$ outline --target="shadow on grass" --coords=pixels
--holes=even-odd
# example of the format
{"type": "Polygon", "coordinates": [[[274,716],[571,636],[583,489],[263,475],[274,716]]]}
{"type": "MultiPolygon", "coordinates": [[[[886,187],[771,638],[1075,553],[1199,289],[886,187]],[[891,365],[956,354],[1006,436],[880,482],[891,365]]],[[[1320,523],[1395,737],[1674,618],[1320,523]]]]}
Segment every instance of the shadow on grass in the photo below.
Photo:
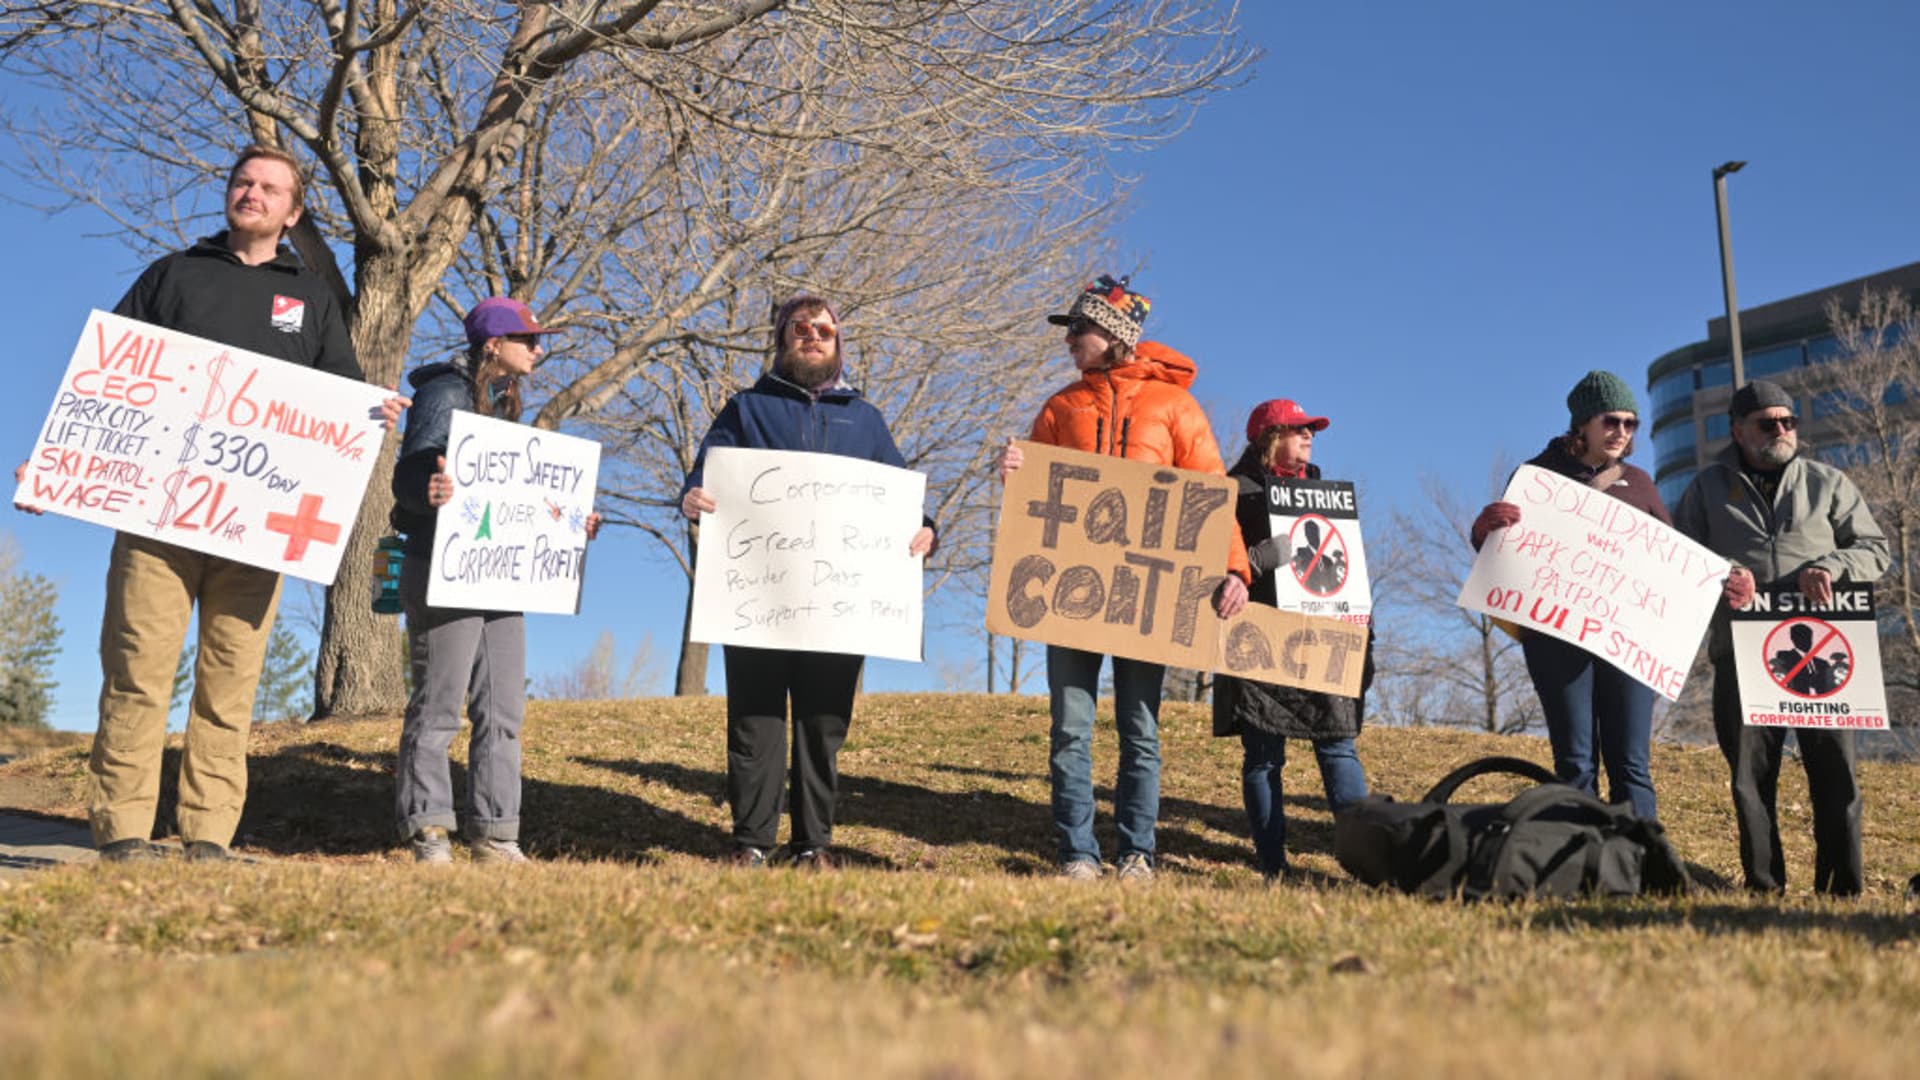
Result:
{"type": "MultiPolygon", "coordinates": [[[[841,773],[836,824],[871,828],[926,845],[941,847],[980,843],[1001,850],[1000,868],[1014,875],[1052,874],[1056,851],[1049,804],[984,787],[955,793],[858,773],[841,773]]],[[[1178,826],[1183,821],[1197,822],[1236,833],[1246,828],[1238,810],[1184,800],[1162,798],[1159,837],[1160,854],[1214,862],[1247,863],[1252,860],[1251,846],[1220,844],[1178,826]]],[[[694,768],[670,762],[579,757],[574,762],[661,784],[723,806],[725,802],[725,772],[694,768]]],[[[900,868],[916,865],[917,861],[848,847],[835,843],[851,862],[900,868]]],[[[941,771],[1026,782],[1034,778],[1009,772],[934,766],[941,771]]],[[[1103,813],[1096,818],[1096,830],[1111,843],[1111,817],[1103,813]]],[[[1110,788],[1095,788],[1096,806],[1110,807],[1113,795],[1110,788]]],[[[1324,842],[1331,843],[1331,828],[1324,828],[1324,842]]]]}
{"type": "Polygon", "coordinates": [[[1829,931],[1844,933],[1883,946],[1920,938],[1920,920],[1909,914],[1847,910],[1845,900],[1822,908],[1786,907],[1764,904],[1702,903],[1696,902],[1677,901],[1670,906],[1581,906],[1535,912],[1527,921],[1527,928],[1547,933],[1595,930],[1639,930],[1653,928],[1688,928],[1714,935],[1752,934],[1779,931],[1794,933],[1829,931]]]}
{"type": "MultiPolygon", "coordinates": [[[[395,852],[402,846],[394,822],[395,751],[354,749],[315,730],[318,737],[251,758],[247,801],[236,843],[280,856],[367,857],[395,852]]],[[[869,828],[932,848],[980,844],[999,850],[999,868],[1014,875],[1052,874],[1057,851],[1048,802],[1002,790],[1007,783],[1032,784],[1038,777],[1010,770],[935,765],[937,771],[981,780],[972,790],[946,791],[861,773],[842,773],[838,822],[869,828]]],[[[669,851],[718,858],[731,850],[730,830],[634,794],[591,783],[562,783],[528,776],[523,781],[523,845],[534,855],[649,862],[669,851]]],[[[1240,807],[1163,796],[1158,841],[1161,856],[1201,863],[1251,866],[1253,855],[1240,807]]],[[[573,763],[667,786],[720,808],[725,806],[725,772],[662,761],[575,756],[573,763]]],[[[164,754],[157,834],[163,838],[174,831],[180,750],[172,747],[164,754]]],[[[1296,852],[1332,852],[1332,825],[1316,817],[1290,821],[1289,847],[1296,852]]],[[[841,849],[850,863],[905,869],[929,862],[925,851],[841,849]]],[[[1097,833],[1109,853],[1114,846],[1111,787],[1096,787],[1097,833]]],[[[464,799],[467,771],[457,762],[450,764],[453,789],[464,799]]],[[[1287,797],[1295,806],[1325,806],[1319,798],[1287,797]]]]}
{"type": "MultiPolygon", "coordinates": [[[[270,755],[251,759],[247,803],[236,835],[238,843],[277,855],[367,856],[391,852],[402,844],[394,821],[395,753],[359,751],[324,739],[283,747],[270,755]]],[[[559,783],[526,776],[522,788],[522,844],[534,856],[649,862],[667,850],[720,855],[730,846],[723,831],[633,795],[596,786],[559,783]]],[[[179,750],[170,748],[164,757],[158,830],[163,837],[174,830],[179,750]]],[[[450,764],[457,806],[465,801],[466,769],[456,762],[450,764]]]]}

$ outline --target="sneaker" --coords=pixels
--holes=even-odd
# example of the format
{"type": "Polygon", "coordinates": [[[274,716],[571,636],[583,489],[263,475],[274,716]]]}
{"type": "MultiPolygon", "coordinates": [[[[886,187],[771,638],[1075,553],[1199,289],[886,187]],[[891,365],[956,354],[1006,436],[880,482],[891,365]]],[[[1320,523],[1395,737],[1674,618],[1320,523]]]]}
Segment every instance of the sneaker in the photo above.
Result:
{"type": "Polygon", "coordinates": [[[531,862],[515,840],[489,839],[481,839],[472,842],[470,846],[473,862],[478,863],[501,864],[523,864],[531,862]]]}
{"type": "Polygon", "coordinates": [[[794,868],[802,870],[827,871],[837,869],[840,861],[827,847],[815,847],[802,850],[792,858],[794,868]]]}
{"type": "Polygon", "coordinates": [[[205,863],[235,861],[226,846],[214,842],[196,840],[184,844],[183,853],[186,862],[205,863]]]}
{"type": "Polygon", "coordinates": [[[448,829],[437,826],[426,826],[417,831],[411,839],[411,845],[416,862],[426,864],[451,864],[453,861],[448,829]]]}
{"type": "Polygon", "coordinates": [[[105,863],[118,863],[148,861],[159,859],[161,854],[148,840],[136,838],[125,838],[100,845],[97,850],[98,860],[105,863]]]}
{"type": "Polygon", "coordinates": [[[741,844],[736,846],[726,861],[735,868],[754,869],[764,868],[767,864],[768,854],[766,850],[749,845],[741,844]]]}
{"type": "Polygon", "coordinates": [[[1138,852],[1125,855],[1119,861],[1117,871],[1118,881],[1127,882],[1150,883],[1154,877],[1154,871],[1149,857],[1138,852]]]}
{"type": "Polygon", "coordinates": [[[1102,869],[1099,863],[1090,859],[1075,859],[1064,864],[1060,871],[1060,877],[1072,881],[1097,881],[1102,875],[1102,869]]]}

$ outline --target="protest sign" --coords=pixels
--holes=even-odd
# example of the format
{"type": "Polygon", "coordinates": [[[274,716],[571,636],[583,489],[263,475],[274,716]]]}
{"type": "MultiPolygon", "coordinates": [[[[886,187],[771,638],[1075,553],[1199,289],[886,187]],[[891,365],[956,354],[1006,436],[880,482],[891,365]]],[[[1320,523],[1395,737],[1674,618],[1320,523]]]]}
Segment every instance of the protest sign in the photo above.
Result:
{"type": "Polygon", "coordinates": [[[1671,700],[1677,699],[1705,629],[1719,599],[1730,564],[1675,529],[1598,489],[1541,468],[1521,466],[1502,498],[1522,509],[1519,523],[1489,534],[1456,601],[1458,605],[1567,641],[1605,660],[1671,700]]]}
{"type": "Polygon", "coordinates": [[[1266,494],[1272,535],[1282,544],[1288,561],[1273,574],[1277,606],[1280,610],[1341,617],[1364,625],[1370,621],[1371,594],[1354,486],[1350,482],[1309,479],[1271,479],[1266,494]]]}
{"type": "Polygon", "coordinates": [[[96,310],[86,323],[15,493],[16,503],[318,582],[332,584],[384,436],[378,407],[391,391],[96,310]]]}
{"type": "Polygon", "coordinates": [[[1885,731],[1889,725],[1871,586],[1834,583],[1830,603],[1816,608],[1795,590],[1758,590],[1746,609],[1730,612],[1730,630],[1745,725],[1885,731]]]}
{"type": "Polygon", "coordinates": [[[690,635],[694,641],[920,660],[922,655],[922,557],[908,554],[909,543],[923,523],[924,475],[871,461],[821,453],[716,447],[706,455],[703,484],[717,508],[701,517],[690,635]]]}
{"type": "Polygon", "coordinates": [[[577,613],[586,553],[586,521],[592,512],[600,450],[596,442],[465,411],[453,412],[449,429],[446,469],[454,484],[454,497],[438,509],[427,600],[430,607],[568,614],[577,613]]]}
{"type": "Polygon", "coordinates": [[[1210,602],[1226,571],[1234,521],[1235,484],[1225,477],[1022,441],[1024,464],[1007,478],[995,541],[986,621],[989,631],[1018,638],[1348,696],[1358,696],[1368,629],[1339,620],[1250,604],[1232,620],[1219,620],[1210,602]]]}

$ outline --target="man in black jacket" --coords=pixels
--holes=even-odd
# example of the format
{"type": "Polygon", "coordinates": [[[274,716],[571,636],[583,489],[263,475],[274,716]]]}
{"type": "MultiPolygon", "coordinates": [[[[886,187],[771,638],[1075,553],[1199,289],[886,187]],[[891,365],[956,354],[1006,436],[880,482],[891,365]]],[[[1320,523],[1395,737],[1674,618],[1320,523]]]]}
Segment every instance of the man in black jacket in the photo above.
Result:
{"type": "MultiPolygon", "coordinates": [[[[195,604],[200,608],[193,694],[179,779],[178,827],[189,860],[225,860],[245,799],[247,738],[253,703],[275,614],[280,577],[276,572],[121,532],[112,547],[100,648],[103,677],[97,730],[89,765],[89,813],[96,846],[107,862],[149,856],[173,677],[195,604]]],[[[344,377],[362,379],[341,306],[329,288],[280,240],[302,215],[303,181],[296,158],[276,148],[256,146],[243,150],[228,177],[225,202],[226,229],[151,264],[116,306],[114,313],[344,377]]],[[[383,408],[390,427],[403,402],[393,397],[383,408]]]]}

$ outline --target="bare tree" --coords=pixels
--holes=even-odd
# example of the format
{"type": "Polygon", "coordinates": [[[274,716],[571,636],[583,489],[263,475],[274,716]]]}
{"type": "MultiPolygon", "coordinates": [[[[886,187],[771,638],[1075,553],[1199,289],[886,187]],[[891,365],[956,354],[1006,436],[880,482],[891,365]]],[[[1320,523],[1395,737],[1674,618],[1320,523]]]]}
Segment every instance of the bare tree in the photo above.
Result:
{"type": "Polygon", "coordinates": [[[535,682],[540,697],[567,700],[602,700],[632,698],[648,693],[659,679],[659,666],[651,635],[645,636],[622,671],[618,663],[616,637],[610,630],[603,630],[588,655],[566,671],[542,677],[535,682]]]}
{"type": "Polygon", "coordinates": [[[1900,293],[1865,290],[1856,306],[1844,306],[1836,299],[1829,302],[1826,314],[1842,352],[1835,363],[1816,369],[1816,411],[1828,413],[1840,445],[1833,449],[1868,503],[1875,520],[1887,536],[1893,559],[1889,572],[1875,585],[1875,603],[1881,622],[1883,662],[1891,716],[1910,719],[1920,700],[1920,312],[1900,293]]]}
{"type": "MultiPolygon", "coordinates": [[[[1386,724],[1470,726],[1497,733],[1519,733],[1540,722],[1542,715],[1516,639],[1490,617],[1460,608],[1455,603],[1474,557],[1468,533],[1480,506],[1468,504],[1431,474],[1422,478],[1423,499],[1413,510],[1395,510],[1376,558],[1370,545],[1369,569],[1374,582],[1377,676],[1369,699],[1374,713],[1386,724]]],[[[1508,468],[1496,465],[1489,488],[1497,494],[1508,468]]]]}
{"type": "MultiPolygon", "coordinates": [[[[302,254],[325,269],[335,242],[350,250],[352,334],[370,381],[394,383],[408,360],[454,339],[440,330],[471,297],[503,291],[532,300],[545,318],[581,331],[542,373],[536,424],[576,426],[613,443],[616,521],[645,528],[686,563],[686,531],[665,512],[704,419],[758,361],[770,299],[804,285],[836,296],[859,331],[866,390],[902,424],[909,462],[930,472],[955,559],[971,541],[969,471],[981,426],[995,421],[1033,313],[1075,276],[1127,190],[1105,153],[1170,137],[1210,91],[1235,81],[1253,58],[1233,37],[1234,5],[1172,0],[1115,6],[1098,0],[734,0],[728,3],[580,0],[506,6],[473,2],[76,0],[55,5],[8,0],[0,10],[0,67],[58,92],[66,106],[52,116],[7,115],[15,168],[53,190],[112,214],[142,251],[174,246],[212,206],[202,192],[248,138],[300,147],[318,164],[302,254]]],[[[367,573],[391,499],[376,483],[345,553],[340,586],[329,598],[316,678],[317,715],[390,713],[403,683],[392,623],[366,610],[367,573]]]]}

